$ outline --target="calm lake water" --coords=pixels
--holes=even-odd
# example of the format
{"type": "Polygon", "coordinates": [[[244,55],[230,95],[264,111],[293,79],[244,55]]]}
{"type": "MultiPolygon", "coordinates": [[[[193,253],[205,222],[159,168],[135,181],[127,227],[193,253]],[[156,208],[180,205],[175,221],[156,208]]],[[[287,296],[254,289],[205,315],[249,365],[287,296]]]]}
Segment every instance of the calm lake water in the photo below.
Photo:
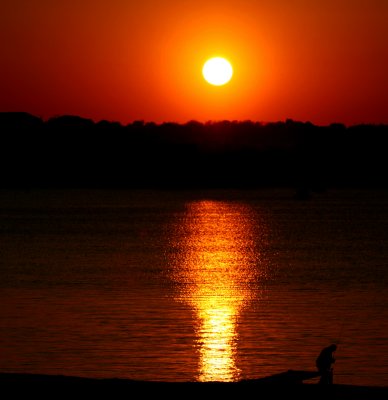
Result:
{"type": "Polygon", "coordinates": [[[294,200],[292,190],[254,191],[43,191],[0,192],[0,372],[24,372],[169,381],[231,381],[262,377],[292,369],[315,370],[315,359],[322,348],[334,342],[338,344],[333,381],[346,384],[388,385],[388,192],[344,190],[333,190],[315,195],[308,201],[294,200]]]}

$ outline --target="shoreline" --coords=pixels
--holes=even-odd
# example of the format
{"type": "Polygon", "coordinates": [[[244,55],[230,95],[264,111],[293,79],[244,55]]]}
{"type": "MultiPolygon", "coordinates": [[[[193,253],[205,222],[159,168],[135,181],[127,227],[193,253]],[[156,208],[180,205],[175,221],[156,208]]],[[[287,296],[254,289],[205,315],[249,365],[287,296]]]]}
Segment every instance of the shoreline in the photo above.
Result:
{"type": "Polygon", "coordinates": [[[26,394],[30,396],[34,394],[41,396],[46,394],[52,396],[73,393],[79,394],[83,392],[89,395],[108,395],[114,397],[135,392],[144,395],[149,394],[168,395],[179,394],[202,395],[206,394],[231,396],[235,395],[241,398],[247,398],[253,395],[263,398],[275,398],[284,394],[287,398],[312,399],[365,400],[378,400],[388,399],[388,386],[363,386],[339,384],[326,385],[272,381],[264,378],[233,382],[181,382],[143,381],[115,378],[91,378],[71,376],[19,373],[0,373],[0,385],[6,394],[9,390],[14,394],[26,394]]]}

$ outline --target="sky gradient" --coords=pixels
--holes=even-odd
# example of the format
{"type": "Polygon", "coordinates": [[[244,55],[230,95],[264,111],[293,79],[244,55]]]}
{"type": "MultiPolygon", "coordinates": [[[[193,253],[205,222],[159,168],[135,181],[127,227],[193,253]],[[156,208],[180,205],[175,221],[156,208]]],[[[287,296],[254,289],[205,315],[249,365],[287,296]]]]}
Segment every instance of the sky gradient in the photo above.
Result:
{"type": "Polygon", "coordinates": [[[104,119],[126,124],[136,120],[183,123],[188,121],[231,120],[278,121],[288,118],[322,125],[340,121],[348,125],[362,123],[388,123],[388,0],[263,0],[205,0],[144,0],[140,1],[60,0],[3,0],[0,7],[0,111],[26,111],[46,119],[55,115],[74,114],[98,121],[104,119]],[[203,63],[211,56],[225,56],[233,64],[234,76],[230,83],[221,87],[214,87],[205,82],[201,73],[203,63]]]}

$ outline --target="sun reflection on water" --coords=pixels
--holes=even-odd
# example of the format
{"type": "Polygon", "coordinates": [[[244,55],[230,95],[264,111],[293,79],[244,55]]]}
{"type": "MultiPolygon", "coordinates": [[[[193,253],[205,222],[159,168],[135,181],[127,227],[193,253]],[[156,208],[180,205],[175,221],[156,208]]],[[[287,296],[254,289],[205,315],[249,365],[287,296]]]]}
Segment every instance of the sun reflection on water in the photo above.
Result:
{"type": "Polygon", "coordinates": [[[236,366],[234,354],[236,350],[235,348],[237,340],[235,326],[236,310],[227,306],[223,307],[218,305],[216,300],[214,308],[211,306],[212,300],[206,304],[202,304],[198,311],[200,322],[199,336],[198,341],[200,356],[199,381],[231,381],[239,378],[240,372],[236,366]]]}
{"type": "Polygon", "coordinates": [[[255,244],[255,230],[253,225],[252,210],[245,205],[207,200],[190,203],[187,207],[184,223],[180,226],[179,239],[181,248],[185,249],[183,254],[177,256],[173,277],[179,286],[179,300],[189,303],[195,313],[196,343],[199,353],[198,381],[238,381],[241,372],[236,364],[236,355],[238,342],[237,319],[244,306],[259,294],[258,276],[260,257],[255,244]]]}

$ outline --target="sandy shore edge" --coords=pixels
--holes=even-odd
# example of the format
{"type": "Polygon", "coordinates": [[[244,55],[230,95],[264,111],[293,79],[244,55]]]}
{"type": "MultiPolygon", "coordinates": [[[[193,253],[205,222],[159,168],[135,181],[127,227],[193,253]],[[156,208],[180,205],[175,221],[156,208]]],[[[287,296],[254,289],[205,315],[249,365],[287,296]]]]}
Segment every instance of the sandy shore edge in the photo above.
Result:
{"type": "Polygon", "coordinates": [[[171,382],[141,381],[126,379],[99,379],[57,375],[22,374],[14,373],[0,373],[0,384],[3,390],[11,390],[13,394],[44,395],[63,394],[68,393],[79,394],[84,393],[90,395],[108,395],[112,398],[120,397],[124,394],[132,394],[137,393],[143,396],[153,394],[174,396],[174,394],[181,395],[188,394],[193,395],[236,396],[240,399],[255,397],[260,399],[281,397],[285,398],[306,399],[323,399],[356,400],[360,399],[371,400],[388,400],[388,387],[346,385],[338,384],[325,386],[317,384],[311,384],[269,383],[265,380],[257,379],[235,382],[171,382]]]}

